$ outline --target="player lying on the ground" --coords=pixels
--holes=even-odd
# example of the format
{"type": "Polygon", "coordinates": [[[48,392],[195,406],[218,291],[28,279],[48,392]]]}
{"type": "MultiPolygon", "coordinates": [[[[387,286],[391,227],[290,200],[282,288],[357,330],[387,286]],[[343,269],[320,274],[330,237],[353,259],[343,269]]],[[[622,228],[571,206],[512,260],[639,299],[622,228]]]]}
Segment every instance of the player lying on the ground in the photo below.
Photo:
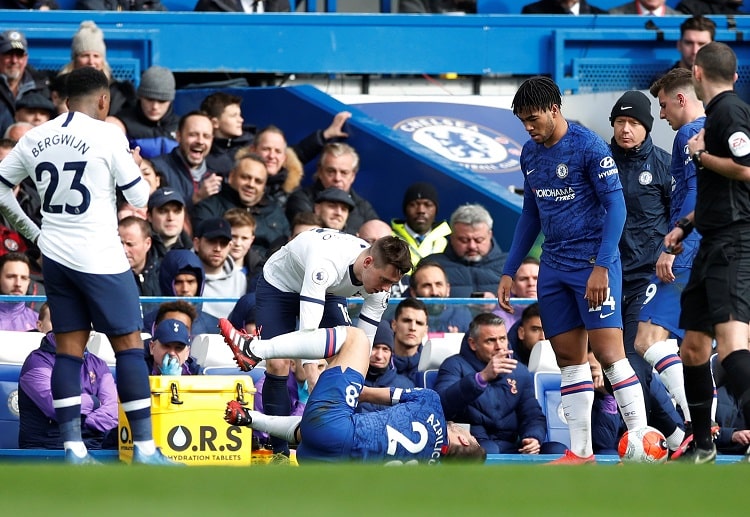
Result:
{"type": "Polygon", "coordinates": [[[254,339],[243,331],[236,329],[223,318],[220,322],[221,332],[231,349],[240,368],[246,371],[253,368],[262,358],[288,357],[293,358],[331,358],[329,368],[321,375],[302,416],[271,416],[247,409],[234,400],[227,404],[225,420],[232,425],[244,425],[283,438],[293,444],[298,444],[297,457],[299,461],[385,461],[390,464],[405,463],[435,463],[440,460],[457,459],[484,461],[486,453],[468,431],[451,422],[446,422],[438,394],[431,390],[404,390],[392,388],[364,388],[364,376],[369,366],[370,344],[364,332],[354,327],[340,327],[293,332],[267,340],[254,339]],[[358,415],[355,411],[359,400],[379,404],[393,404],[385,410],[358,415]]]}

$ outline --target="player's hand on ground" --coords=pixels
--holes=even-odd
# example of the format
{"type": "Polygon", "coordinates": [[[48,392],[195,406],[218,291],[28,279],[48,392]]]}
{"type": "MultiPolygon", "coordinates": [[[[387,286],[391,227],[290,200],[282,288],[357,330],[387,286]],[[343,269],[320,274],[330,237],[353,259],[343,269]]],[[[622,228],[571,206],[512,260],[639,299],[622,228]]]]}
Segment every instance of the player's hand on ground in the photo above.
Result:
{"type": "Polygon", "coordinates": [[[588,300],[588,305],[590,309],[595,309],[601,306],[606,300],[608,292],[608,270],[601,266],[594,266],[586,285],[586,292],[584,298],[588,300]]]}
{"type": "Polygon", "coordinates": [[[669,283],[673,283],[676,277],[673,272],[672,267],[675,258],[674,254],[670,254],[662,252],[657,260],[656,267],[656,275],[662,282],[669,283]]]}
{"type": "Polygon", "coordinates": [[[541,447],[539,441],[535,438],[525,438],[521,440],[521,448],[519,449],[519,453],[524,454],[539,454],[541,447]]]}
{"type": "Polygon", "coordinates": [[[224,418],[227,423],[238,426],[248,426],[252,425],[252,419],[245,407],[236,400],[232,400],[227,403],[227,405],[224,418]]]}
{"type": "Polygon", "coordinates": [[[513,279],[508,275],[503,275],[500,280],[497,294],[499,306],[505,311],[513,315],[514,310],[510,304],[511,290],[513,279]]]}

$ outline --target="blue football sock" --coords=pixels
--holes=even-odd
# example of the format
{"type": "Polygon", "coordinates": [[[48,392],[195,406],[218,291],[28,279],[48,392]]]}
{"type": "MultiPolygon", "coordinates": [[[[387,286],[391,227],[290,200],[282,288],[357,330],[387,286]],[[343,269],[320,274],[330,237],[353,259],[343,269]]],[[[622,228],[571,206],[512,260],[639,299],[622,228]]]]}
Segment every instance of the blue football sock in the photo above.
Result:
{"type": "MultiPolygon", "coordinates": [[[[291,410],[291,404],[287,386],[288,377],[270,374],[266,372],[262,395],[264,413],[267,415],[288,416],[291,410]]],[[[289,454],[288,444],[285,440],[272,436],[270,440],[274,453],[289,454]]]]}
{"type": "Polygon", "coordinates": [[[143,349],[130,349],[115,353],[116,365],[117,387],[119,398],[130,425],[133,441],[146,441],[152,439],[151,407],[151,398],[147,367],[143,355],[143,349]]]}
{"type": "Polygon", "coordinates": [[[81,442],[80,416],[81,412],[81,370],[83,363],[83,359],[78,357],[65,354],[57,354],[51,377],[51,391],[56,417],[60,430],[61,436],[64,442],[81,442]]]}

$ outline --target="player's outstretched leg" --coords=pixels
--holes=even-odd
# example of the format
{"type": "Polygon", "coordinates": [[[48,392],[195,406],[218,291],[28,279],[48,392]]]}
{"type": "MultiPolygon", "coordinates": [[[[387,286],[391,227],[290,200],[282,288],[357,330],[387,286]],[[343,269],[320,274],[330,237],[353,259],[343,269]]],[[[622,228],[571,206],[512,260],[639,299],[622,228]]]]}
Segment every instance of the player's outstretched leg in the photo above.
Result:
{"type": "Polygon", "coordinates": [[[243,406],[236,400],[232,400],[227,403],[224,420],[231,425],[242,426],[250,426],[255,430],[268,433],[269,434],[283,439],[291,445],[297,445],[298,441],[296,433],[301,420],[301,416],[278,416],[266,415],[260,412],[248,409],[243,406]]]}
{"type": "Polygon", "coordinates": [[[295,359],[329,358],[337,354],[348,338],[352,340],[355,333],[352,327],[344,326],[310,330],[302,330],[288,333],[265,340],[253,338],[243,331],[234,328],[228,320],[220,319],[219,324],[220,332],[232,351],[239,368],[244,371],[248,371],[255,367],[262,359],[288,358],[295,359]]]}

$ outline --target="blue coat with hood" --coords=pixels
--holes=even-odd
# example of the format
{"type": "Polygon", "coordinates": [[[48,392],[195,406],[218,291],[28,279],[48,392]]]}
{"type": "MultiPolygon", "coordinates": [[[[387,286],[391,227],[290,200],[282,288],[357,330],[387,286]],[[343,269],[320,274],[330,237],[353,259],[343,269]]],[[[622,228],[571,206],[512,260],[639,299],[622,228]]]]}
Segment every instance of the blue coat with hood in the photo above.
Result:
{"type": "MultiPolygon", "coordinates": [[[[198,279],[198,287],[197,296],[202,296],[205,283],[205,274],[199,258],[192,250],[171,250],[165,256],[161,263],[159,274],[159,282],[162,296],[175,296],[174,280],[177,275],[184,272],[192,272],[198,279]]],[[[191,335],[218,333],[218,319],[202,311],[202,303],[195,303],[198,315],[191,328],[191,335]]],[[[158,309],[148,313],[144,317],[144,332],[151,332],[158,309]]]]}
{"type": "Polygon", "coordinates": [[[512,373],[500,375],[485,387],[480,386],[476,379],[476,374],[485,368],[486,364],[479,359],[468,345],[468,332],[462,342],[459,354],[447,358],[441,365],[434,388],[440,396],[446,419],[470,424],[470,432],[489,453],[517,453],[521,438],[535,438],[543,445],[546,435],[546,419],[534,394],[533,377],[525,366],[519,362],[512,373]]]}
{"type": "MultiPolygon", "coordinates": [[[[670,199],[672,187],[671,164],[671,155],[666,151],[654,145],[649,133],[641,146],[626,150],[617,145],[613,138],[610,147],[618,168],[627,210],[627,215],[619,246],[621,257],[624,284],[640,280],[650,280],[655,270],[655,264],[664,247],[663,243],[664,235],[669,231],[670,209],[670,199]]],[[[624,286],[623,293],[628,290],[624,286]]]]}

